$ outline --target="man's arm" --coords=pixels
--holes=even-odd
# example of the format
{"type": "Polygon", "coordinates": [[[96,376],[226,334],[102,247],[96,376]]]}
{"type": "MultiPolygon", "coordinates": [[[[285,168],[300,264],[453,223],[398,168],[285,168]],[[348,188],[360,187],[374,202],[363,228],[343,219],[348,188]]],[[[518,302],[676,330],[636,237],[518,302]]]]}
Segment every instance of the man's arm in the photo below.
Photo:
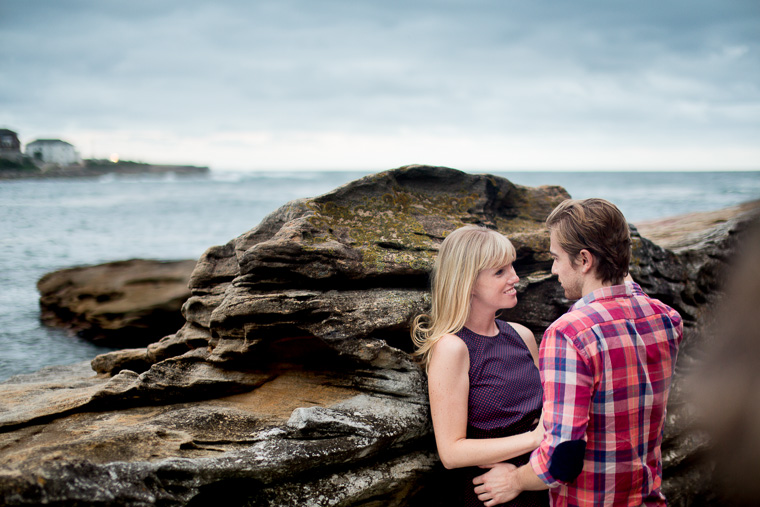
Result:
{"type": "Polygon", "coordinates": [[[547,330],[541,343],[540,364],[544,394],[543,414],[546,431],[544,438],[538,449],[532,453],[529,464],[540,480],[550,487],[571,482],[579,475],[583,467],[587,436],[586,433],[593,390],[594,381],[592,372],[584,357],[571,340],[561,330],[553,326],[547,330]]]}
{"type": "Polygon", "coordinates": [[[507,502],[515,498],[523,491],[536,491],[548,489],[547,485],[538,477],[529,464],[524,465],[519,468],[507,463],[493,465],[486,474],[476,477],[473,481],[478,499],[488,507],[507,502]]]}

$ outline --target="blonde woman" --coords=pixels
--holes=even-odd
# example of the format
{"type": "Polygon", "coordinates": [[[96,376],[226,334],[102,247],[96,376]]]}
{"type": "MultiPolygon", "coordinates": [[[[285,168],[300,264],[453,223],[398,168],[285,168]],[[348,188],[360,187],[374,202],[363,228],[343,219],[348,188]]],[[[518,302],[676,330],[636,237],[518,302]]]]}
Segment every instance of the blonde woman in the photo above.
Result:
{"type": "MultiPolygon", "coordinates": [[[[537,364],[537,344],[531,331],[522,325],[495,319],[500,310],[514,307],[517,303],[515,285],[519,279],[512,264],[516,257],[515,250],[510,241],[498,232],[479,226],[464,226],[450,233],[441,245],[432,274],[432,305],[430,314],[418,316],[411,330],[417,354],[425,365],[428,375],[430,405],[436,443],[441,462],[449,469],[470,467],[460,473],[461,484],[456,487],[463,497],[459,505],[483,507],[474,492],[472,478],[485,472],[477,467],[507,461],[519,466],[527,462],[531,451],[538,446],[543,435],[543,424],[539,424],[542,402],[542,389],[537,364]]],[[[548,495],[544,492],[525,492],[506,506],[548,506],[548,495]]]]}

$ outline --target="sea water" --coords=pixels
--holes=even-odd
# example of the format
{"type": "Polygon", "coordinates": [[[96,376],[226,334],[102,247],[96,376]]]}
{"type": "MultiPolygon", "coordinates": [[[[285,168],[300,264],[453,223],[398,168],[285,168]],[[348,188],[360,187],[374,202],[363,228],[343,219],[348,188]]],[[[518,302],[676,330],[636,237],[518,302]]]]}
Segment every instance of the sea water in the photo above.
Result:
{"type": "MultiPolygon", "coordinates": [[[[86,179],[0,180],[0,373],[0,382],[15,374],[33,372],[45,366],[87,360],[110,349],[99,347],[61,330],[40,325],[37,280],[46,273],[63,268],[137,258],[167,260],[196,259],[210,246],[223,244],[254,227],[268,214],[290,200],[320,195],[369,172],[230,172],[212,171],[206,176],[110,176],[86,179]]],[[[760,198],[760,172],[492,172],[519,184],[531,186],[560,185],[576,198],[601,197],[617,204],[631,223],[697,211],[709,211],[760,198]]]]}

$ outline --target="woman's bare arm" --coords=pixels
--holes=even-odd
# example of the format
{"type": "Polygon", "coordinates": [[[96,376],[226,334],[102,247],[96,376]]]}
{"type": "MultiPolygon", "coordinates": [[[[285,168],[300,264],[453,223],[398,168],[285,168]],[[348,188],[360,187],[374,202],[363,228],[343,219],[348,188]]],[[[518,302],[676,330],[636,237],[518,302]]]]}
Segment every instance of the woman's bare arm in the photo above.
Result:
{"type": "Polygon", "coordinates": [[[469,386],[469,354],[465,343],[456,335],[444,335],[434,347],[428,370],[430,403],[436,442],[440,459],[446,468],[455,468],[493,464],[531,451],[539,445],[543,432],[534,431],[508,437],[489,439],[466,439],[469,386]]]}

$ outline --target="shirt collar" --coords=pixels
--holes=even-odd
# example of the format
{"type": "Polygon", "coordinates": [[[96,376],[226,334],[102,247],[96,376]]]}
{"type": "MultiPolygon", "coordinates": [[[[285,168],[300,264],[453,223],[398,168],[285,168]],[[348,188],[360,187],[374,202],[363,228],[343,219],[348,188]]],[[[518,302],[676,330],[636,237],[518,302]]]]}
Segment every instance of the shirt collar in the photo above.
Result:
{"type": "Polygon", "coordinates": [[[642,292],[640,286],[634,282],[627,281],[624,284],[604,287],[595,290],[587,294],[572,305],[571,310],[578,309],[590,304],[595,301],[620,297],[631,297],[635,294],[642,292]]]}

